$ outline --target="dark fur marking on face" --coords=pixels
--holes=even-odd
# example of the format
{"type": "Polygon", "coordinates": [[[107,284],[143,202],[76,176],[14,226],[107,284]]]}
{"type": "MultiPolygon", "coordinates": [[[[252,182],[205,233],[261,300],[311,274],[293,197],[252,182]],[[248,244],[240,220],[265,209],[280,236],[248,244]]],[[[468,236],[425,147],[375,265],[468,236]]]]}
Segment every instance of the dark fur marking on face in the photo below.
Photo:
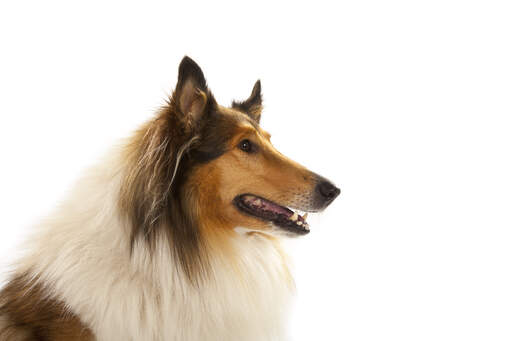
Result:
{"type": "Polygon", "coordinates": [[[200,142],[188,153],[191,159],[199,163],[207,162],[221,156],[227,149],[227,143],[235,133],[237,128],[237,122],[234,118],[217,111],[208,119],[207,123],[203,128],[200,134],[200,142]]]}
{"type": "Polygon", "coordinates": [[[213,160],[223,154],[228,148],[227,143],[237,130],[238,119],[222,112],[206,85],[202,71],[190,58],[185,57],[180,66],[177,86],[168,104],[157,116],[138,132],[127,149],[128,160],[126,174],[121,187],[121,208],[128,218],[132,228],[131,251],[139,238],[150,244],[150,250],[154,250],[157,239],[162,234],[168,238],[169,245],[183,272],[194,282],[207,274],[203,265],[208,263],[207,256],[201,253],[203,242],[198,224],[199,218],[191,215],[198,203],[191,202],[187,192],[187,180],[197,166],[213,160]]]}

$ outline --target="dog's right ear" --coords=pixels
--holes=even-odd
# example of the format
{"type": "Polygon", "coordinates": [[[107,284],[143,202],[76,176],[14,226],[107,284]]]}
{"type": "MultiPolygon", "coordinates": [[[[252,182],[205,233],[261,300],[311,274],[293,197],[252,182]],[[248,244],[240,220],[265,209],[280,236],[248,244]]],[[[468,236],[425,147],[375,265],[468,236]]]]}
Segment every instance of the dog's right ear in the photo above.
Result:
{"type": "Polygon", "coordinates": [[[202,118],[215,102],[214,98],[208,89],[204,75],[200,67],[189,57],[185,56],[182,60],[179,66],[179,72],[177,85],[173,97],[173,101],[183,123],[187,131],[194,130],[199,124],[202,118]]]}
{"type": "Polygon", "coordinates": [[[260,80],[257,80],[252,90],[250,97],[244,101],[241,102],[235,101],[232,102],[232,107],[236,109],[240,110],[259,123],[260,122],[261,114],[263,106],[262,105],[261,84],[260,80]]]}

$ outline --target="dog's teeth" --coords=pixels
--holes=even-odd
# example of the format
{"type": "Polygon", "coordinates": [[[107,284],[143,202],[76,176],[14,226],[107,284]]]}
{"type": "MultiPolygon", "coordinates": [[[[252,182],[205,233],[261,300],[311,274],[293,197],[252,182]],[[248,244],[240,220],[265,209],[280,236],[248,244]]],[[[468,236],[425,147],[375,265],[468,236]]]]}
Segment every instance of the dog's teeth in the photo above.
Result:
{"type": "Polygon", "coordinates": [[[297,225],[301,226],[304,224],[300,221],[296,223],[298,224],[297,225]]]}
{"type": "Polygon", "coordinates": [[[259,199],[258,199],[254,201],[254,204],[258,206],[262,205],[261,204],[261,200],[259,199]]]}
{"type": "Polygon", "coordinates": [[[295,212],[294,212],[290,219],[293,221],[297,221],[298,217],[298,214],[295,212]]]}
{"type": "Polygon", "coordinates": [[[306,213],[302,216],[303,220],[306,220],[308,216],[308,213],[306,213]]]}

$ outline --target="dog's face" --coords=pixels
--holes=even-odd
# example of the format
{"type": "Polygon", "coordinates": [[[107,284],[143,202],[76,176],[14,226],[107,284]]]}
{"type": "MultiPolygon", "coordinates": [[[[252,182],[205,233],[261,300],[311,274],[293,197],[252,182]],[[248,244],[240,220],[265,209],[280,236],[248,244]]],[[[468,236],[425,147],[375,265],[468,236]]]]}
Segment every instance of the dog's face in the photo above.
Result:
{"type": "Polygon", "coordinates": [[[196,141],[192,143],[185,162],[189,164],[190,174],[186,179],[182,194],[184,199],[189,201],[189,207],[196,206],[202,221],[212,222],[212,225],[228,228],[244,227],[252,230],[268,232],[284,231],[288,234],[305,234],[309,232],[309,226],[304,216],[292,209],[308,212],[320,211],[329,205],[341,191],[330,182],[283,155],[271,144],[271,135],[259,125],[262,106],[259,80],[255,85],[250,97],[242,102],[234,102],[230,108],[216,104],[206,85],[202,72],[192,60],[186,57],[181,64],[178,85],[173,98],[183,116],[183,120],[196,137],[196,141]]]}

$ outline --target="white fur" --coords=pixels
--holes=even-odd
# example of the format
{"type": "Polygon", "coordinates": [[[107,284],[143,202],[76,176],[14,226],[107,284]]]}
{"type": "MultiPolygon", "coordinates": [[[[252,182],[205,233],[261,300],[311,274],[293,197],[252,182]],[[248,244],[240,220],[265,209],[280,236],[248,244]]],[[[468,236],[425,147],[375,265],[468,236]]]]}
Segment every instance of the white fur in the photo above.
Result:
{"type": "Polygon", "coordinates": [[[60,207],[40,225],[27,245],[29,252],[18,264],[18,272],[29,271],[60,299],[93,331],[99,341],[132,340],[226,341],[233,340],[284,340],[288,304],[294,290],[285,260],[277,244],[253,233],[234,234],[231,242],[236,251],[236,266],[221,252],[212,255],[213,277],[207,282],[195,288],[178,272],[165,239],[161,238],[157,244],[156,252],[151,256],[144,243],[136,244],[133,255],[129,254],[129,230],[118,211],[119,189],[124,170],[123,160],[118,157],[120,151],[115,151],[108,158],[92,169],[80,180],[60,207]]]}

